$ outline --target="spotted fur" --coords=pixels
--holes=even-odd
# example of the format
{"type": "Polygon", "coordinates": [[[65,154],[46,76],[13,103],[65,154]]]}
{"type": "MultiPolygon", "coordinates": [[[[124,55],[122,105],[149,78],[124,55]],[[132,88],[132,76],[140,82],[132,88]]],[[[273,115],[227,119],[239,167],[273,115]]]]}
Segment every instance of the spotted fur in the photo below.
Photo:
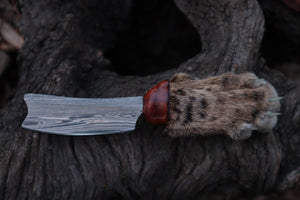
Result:
{"type": "Polygon", "coordinates": [[[252,130],[257,130],[262,132],[266,132],[270,130],[276,125],[277,117],[274,113],[279,111],[280,107],[278,96],[272,85],[261,79],[259,79],[252,73],[239,74],[228,73],[218,76],[211,77],[201,80],[194,80],[185,74],[180,73],[174,75],[170,81],[169,104],[169,120],[166,127],[169,135],[174,136],[201,135],[225,134],[234,139],[245,139],[251,136],[252,130]]]}

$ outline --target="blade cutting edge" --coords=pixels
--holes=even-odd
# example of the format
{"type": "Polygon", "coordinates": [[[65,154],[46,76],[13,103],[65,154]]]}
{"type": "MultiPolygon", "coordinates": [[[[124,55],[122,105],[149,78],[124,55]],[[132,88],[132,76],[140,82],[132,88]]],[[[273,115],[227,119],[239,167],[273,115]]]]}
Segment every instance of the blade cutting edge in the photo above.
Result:
{"type": "Polygon", "coordinates": [[[55,96],[51,95],[33,94],[25,94],[24,99],[28,108],[28,113],[21,127],[28,129],[46,133],[64,135],[94,135],[111,134],[135,130],[136,121],[142,112],[143,102],[143,96],[132,97],[110,98],[76,98],[55,96]]]}

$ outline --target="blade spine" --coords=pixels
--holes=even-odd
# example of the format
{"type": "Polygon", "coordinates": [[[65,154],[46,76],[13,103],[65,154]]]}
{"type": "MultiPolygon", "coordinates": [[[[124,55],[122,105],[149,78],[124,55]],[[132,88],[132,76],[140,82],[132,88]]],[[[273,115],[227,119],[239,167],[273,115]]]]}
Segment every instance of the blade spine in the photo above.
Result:
{"type": "MultiPolygon", "coordinates": [[[[96,100],[103,99],[107,100],[118,99],[130,99],[135,98],[139,99],[144,97],[142,96],[135,96],[119,97],[101,97],[97,98],[91,97],[93,98],[85,97],[70,97],[54,95],[43,94],[27,93],[26,92],[23,99],[26,101],[31,101],[27,98],[32,98],[33,96],[46,97],[50,97],[61,98],[65,100],[75,99],[80,100],[88,100],[86,99],[92,100],[96,100]]],[[[50,99],[49,99],[47,100],[52,100],[50,99]]]]}
{"type": "MultiPolygon", "coordinates": [[[[104,98],[87,98],[69,97],[57,96],[53,95],[35,94],[29,93],[24,95],[24,99],[26,103],[28,108],[31,106],[30,103],[37,103],[41,104],[46,105],[50,103],[53,105],[73,105],[75,106],[82,105],[83,102],[89,101],[89,104],[84,106],[89,106],[100,105],[102,104],[106,106],[110,106],[114,107],[116,105],[114,104],[119,104],[125,102],[129,102],[134,104],[132,105],[138,105],[136,106],[130,106],[130,103],[127,107],[131,107],[133,108],[140,107],[140,108],[142,112],[143,100],[143,96],[127,97],[104,98]],[[59,103],[55,102],[59,101],[59,103]]],[[[122,108],[124,105],[123,103],[122,108]]]]}

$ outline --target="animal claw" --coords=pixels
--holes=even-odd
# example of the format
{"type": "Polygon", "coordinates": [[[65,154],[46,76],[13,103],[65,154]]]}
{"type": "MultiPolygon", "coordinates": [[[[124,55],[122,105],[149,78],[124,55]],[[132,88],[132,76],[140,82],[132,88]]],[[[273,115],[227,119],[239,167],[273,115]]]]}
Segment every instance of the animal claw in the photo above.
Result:
{"type": "Polygon", "coordinates": [[[249,127],[250,130],[257,130],[259,129],[255,126],[251,124],[249,127]]]}
{"type": "Polygon", "coordinates": [[[263,79],[255,79],[254,81],[254,85],[259,86],[265,85],[266,83],[267,82],[263,79]]]}
{"type": "Polygon", "coordinates": [[[281,115],[281,113],[275,112],[267,112],[264,114],[271,117],[281,115]]]}
{"type": "Polygon", "coordinates": [[[269,98],[268,101],[270,102],[277,101],[283,99],[283,97],[275,97],[273,98],[269,98]]]}
{"type": "Polygon", "coordinates": [[[251,131],[254,130],[258,130],[257,127],[252,124],[248,124],[248,123],[244,125],[246,129],[251,130],[251,131]]]}

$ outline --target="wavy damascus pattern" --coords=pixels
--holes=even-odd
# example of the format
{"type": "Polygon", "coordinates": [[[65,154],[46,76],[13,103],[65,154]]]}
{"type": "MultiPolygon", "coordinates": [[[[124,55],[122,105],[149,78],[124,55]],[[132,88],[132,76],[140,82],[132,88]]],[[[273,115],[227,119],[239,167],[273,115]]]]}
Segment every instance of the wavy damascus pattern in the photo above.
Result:
{"type": "Polygon", "coordinates": [[[96,135],[117,133],[134,130],[137,118],[138,118],[142,111],[143,96],[133,97],[111,98],[75,98],[54,96],[50,95],[31,94],[27,94],[23,97],[28,107],[28,114],[21,127],[33,130],[46,133],[65,135],[96,135]]]}

